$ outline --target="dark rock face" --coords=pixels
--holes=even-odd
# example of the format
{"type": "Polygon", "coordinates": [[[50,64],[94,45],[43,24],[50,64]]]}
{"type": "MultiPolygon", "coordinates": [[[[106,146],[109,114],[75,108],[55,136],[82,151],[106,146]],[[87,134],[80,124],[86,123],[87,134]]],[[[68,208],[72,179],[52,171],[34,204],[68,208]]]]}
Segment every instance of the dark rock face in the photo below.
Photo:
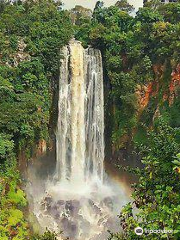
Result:
{"type": "Polygon", "coordinates": [[[83,239],[94,240],[102,240],[106,239],[108,235],[107,230],[111,228],[111,227],[117,229],[115,222],[117,222],[117,218],[116,220],[112,217],[111,213],[113,210],[113,200],[111,197],[107,197],[98,202],[96,198],[92,199],[84,197],[79,198],[81,199],[67,200],[61,200],[55,201],[49,194],[41,201],[41,215],[39,215],[42,220],[45,216],[51,218],[51,221],[57,225],[59,230],[63,231],[65,237],[68,237],[69,240],[79,240],[83,239]]]}

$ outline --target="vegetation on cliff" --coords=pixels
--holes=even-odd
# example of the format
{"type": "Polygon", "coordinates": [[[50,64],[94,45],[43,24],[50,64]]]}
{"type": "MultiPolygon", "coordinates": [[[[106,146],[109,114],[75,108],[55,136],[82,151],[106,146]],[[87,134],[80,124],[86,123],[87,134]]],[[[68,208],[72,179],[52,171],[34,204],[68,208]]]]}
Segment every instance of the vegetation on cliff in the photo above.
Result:
{"type": "Polygon", "coordinates": [[[23,240],[28,238],[29,233],[28,226],[23,213],[22,210],[27,204],[27,203],[24,192],[20,189],[20,178],[18,173],[16,170],[15,160],[11,160],[11,162],[6,163],[0,170],[0,197],[1,195],[0,202],[0,238],[1,240],[5,240],[14,239],[14,240],[19,239],[23,240]]]}
{"type": "MultiPolygon", "coordinates": [[[[180,3],[157,4],[153,1],[138,11],[135,17],[130,14],[133,9],[125,0],[118,1],[115,5],[107,8],[103,6],[102,2],[98,1],[93,13],[89,10],[78,6],[70,11],[62,11],[60,1],[44,0],[35,1],[31,0],[23,1],[16,0],[13,4],[9,1],[0,1],[0,104],[0,199],[0,240],[22,240],[30,238],[30,232],[23,211],[27,204],[24,193],[21,189],[21,183],[17,167],[16,159],[20,151],[25,151],[27,158],[31,156],[32,149],[41,139],[48,140],[49,136],[49,124],[52,111],[52,98],[57,84],[61,54],[60,50],[69,40],[75,31],[75,36],[86,46],[90,44],[102,51],[104,67],[105,84],[108,89],[106,104],[110,109],[107,113],[111,123],[111,141],[116,150],[123,148],[126,141],[137,142],[144,166],[143,170],[137,169],[131,170],[139,176],[139,183],[134,185],[133,204],[128,204],[122,211],[120,215],[120,222],[123,229],[123,233],[112,234],[111,239],[138,239],[133,229],[138,226],[148,229],[163,229],[174,230],[173,233],[158,235],[160,239],[179,239],[180,213],[180,196],[179,192],[180,164],[180,128],[180,46],[179,42],[180,28],[180,3]],[[134,207],[139,210],[136,216],[133,211],[134,207]],[[71,20],[76,25],[72,26],[71,20]]],[[[36,236],[33,238],[43,240],[56,239],[56,234],[48,232],[41,236],[36,236]]],[[[158,239],[156,234],[143,235],[143,239],[158,239]]]]}
{"type": "Polygon", "coordinates": [[[139,10],[134,18],[129,13],[129,4],[124,5],[118,4],[107,8],[103,6],[103,2],[98,1],[91,20],[81,18],[81,23],[76,30],[76,36],[86,45],[90,44],[102,50],[105,75],[105,83],[109,88],[109,96],[106,102],[109,115],[107,119],[111,118],[112,129],[111,141],[116,150],[122,149],[127,141],[134,142],[142,148],[137,149],[138,154],[142,156],[143,169],[125,169],[138,175],[139,179],[139,183],[134,185],[133,202],[124,207],[120,215],[120,221],[123,232],[111,236],[110,239],[114,240],[119,239],[140,239],[133,230],[138,226],[150,230],[174,230],[170,233],[158,233],[153,234],[145,233],[141,239],[179,239],[180,235],[179,227],[180,205],[179,183],[180,173],[180,164],[179,160],[180,146],[180,138],[179,140],[180,128],[179,114],[180,106],[180,69],[179,65],[180,61],[179,50],[179,15],[180,3],[175,3],[163,4],[159,3],[154,5],[153,1],[143,8],[139,10]],[[113,109],[109,112],[109,106],[113,109]]]}
{"type": "Polygon", "coordinates": [[[146,144],[138,145],[138,151],[142,157],[142,162],[144,165],[144,169],[130,169],[129,171],[133,172],[139,176],[139,182],[133,185],[134,191],[132,195],[133,199],[133,203],[129,203],[123,209],[119,217],[121,226],[123,230],[123,233],[111,234],[113,235],[109,238],[113,240],[140,239],[133,230],[137,227],[144,229],[144,233],[141,237],[141,239],[150,239],[154,240],[159,239],[171,239],[175,240],[180,238],[180,196],[179,192],[180,186],[180,143],[179,138],[180,132],[180,128],[172,128],[161,118],[156,121],[153,130],[149,130],[146,144]],[[162,231],[153,233],[149,231],[157,230],[162,231]]]}
{"type": "Polygon", "coordinates": [[[72,35],[72,26],[69,15],[66,11],[61,10],[60,3],[49,0],[37,1],[28,0],[26,1],[10,1],[0,1],[0,8],[0,97],[0,164],[1,162],[0,173],[0,239],[5,240],[28,239],[29,231],[22,211],[26,204],[24,193],[20,188],[21,184],[15,158],[17,158],[20,151],[24,151],[27,159],[31,156],[32,148],[42,139],[48,141],[49,135],[49,124],[52,105],[52,99],[54,90],[58,85],[56,81],[58,81],[60,58],[60,49],[68,42],[72,35]]]}
{"type": "Polygon", "coordinates": [[[124,5],[117,4],[108,8],[104,7],[102,2],[98,2],[94,11],[92,19],[87,20],[81,17],[81,23],[76,32],[76,37],[80,39],[85,45],[91,44],[95,47],[100,48],[103,54],[104,66],[106,78],[105,79],[105,84],[109,85],[109,98],[108,100],[113,107],[108,118],[112,116],[112,141],[114,146],[118,149],[123,146],[123,136],[128,135],[131,140],[136,131],[135,139],[141,141],[141,137],[145,129],[144,124],[148,127],[153,126],[153,121],[157,116],[162,115],[173,125],[180,126],[178,111],[179,101],[179,88],[180,84],[179,71],[179,64],[180,60],[179,51],[179,17],[178,13],[180,5],[179,3],[161,4],[156,9],[149,7],[140,8],[135,17],[132,17],[129,13],[129,3],[126,9],[124,5]]]}
{"type": "Polygon", "coordinates": [[[0,85],[1,96],[0,105],[1,112],[0,117],[0,128],[2,133],[11,135],[10,139],[14,140],[16,150],[27,148],[32,144],[36,142],[40,139],[48,139],[48,128],[53,90],[53,87],[57,86],[57,81],[59,73],[60,57],[60,48],[68,42],[72,34],[71,24],[67,13],[59,9],[59,4],[52,1],[26,1],[22,4],[21,1],[15,1],[14,4],[7,3],[1,7],[1,11],[0,15],[1,19],[0,30],[1,37],[0,78],[1,78],[0,85]]]}

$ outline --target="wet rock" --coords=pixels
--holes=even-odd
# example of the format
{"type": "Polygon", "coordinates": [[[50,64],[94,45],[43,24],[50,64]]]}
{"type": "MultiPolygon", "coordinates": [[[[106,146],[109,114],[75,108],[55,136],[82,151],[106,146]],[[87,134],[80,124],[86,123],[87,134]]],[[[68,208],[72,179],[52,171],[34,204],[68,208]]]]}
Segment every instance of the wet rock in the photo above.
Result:
{"type": "Polygon", "coordinates": [[[67,213],[73,217],[76,217],[74,216],[78,215],[79,209],[80,209],[80,205],[79,201],[73,200],[71,201],[67,201],[65,205],[65,209],[67,213]]]}
{"type": "Polygon", "coordinates": [[[64,206],[65,205],[65,201],[63,200],[58,200],[57,203],[58,206],[64,206]]]}
{"type": "Polygon", "coordinates": [[[57,215],[58,211],[58,209],[56,205],[52,205],[54,206],[50,207],[50,215],[55,216],[57,215]]]}
{"type": "Polygon", "coordinates": [[[101,203],[101,204],[107,206],[109,209],[113,209],[113,203],[112,198],[108,197],[104,199],[101,203]]]}
{"type": "Polygon", "coordinates": [[[67,233],[68,233],[68,236],[71,240],[72,236],[74,239],[77,234],[78,230],[78,229],[76,225],[77,224],[73,222],[67,219],[68,218],[63,218],[61,221],[61,225],[64,232],[67,233]]]}

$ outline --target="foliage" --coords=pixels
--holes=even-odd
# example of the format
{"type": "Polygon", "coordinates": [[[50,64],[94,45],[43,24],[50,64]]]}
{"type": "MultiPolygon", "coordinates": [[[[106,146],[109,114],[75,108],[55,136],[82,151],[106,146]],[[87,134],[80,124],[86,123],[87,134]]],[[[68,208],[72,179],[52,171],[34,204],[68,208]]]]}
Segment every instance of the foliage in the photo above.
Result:
{"type": "Polygon", "coordinates": [[[134,11],[134,9],[133,5],[131,5],[126,1],[128,0],[120,0],[116,2],[115,6],[116,6],[122,10],[122,11],[126,11],[130,13],[133,11],[134,11]]]}
{"type": "Polygon", "coordinates": [[[0,34],[2,35],[0,47],[1,52],[0,65],[1,70],[0,77],[0,90],[1,94],[0,107],[1,111],[0,120],[0,130],[6,134],[11,134],[12,141],[16,139],[15,143],[16,147],[21,148],[34,144],[40,138],[48,139],[48,132],[51,103],[54,83],[57,79],[59,70],[60,60],[60,48],[67,43],[70,38],[72,33],[72,29],[69,17],[67,12],[60,10],[58,2],[44,0],[35,2],[29,0],[24,2],[16,1],[12,4],[6,2],[3,6],[1,13],[0,34]]]}
{"type": "MultiPolygon", "coordinates": [[[[155,230],[173,230],[173,233],[158,233],[158,239],[179,239],[180,235],[180,217],[180,197],[179,193],[180,185],[180,163],[179,159],[180,143],[178,140],[178,136],[180,133],[180,129],[171,127],[162,119],[160,119],[156,122],[154,130],[151,130],[148,135],[148,141],[144,144],[140,146],[140,152],[143,157],[142,162],[144,165],[144,169],[139,171],[139,182],[134,185],[134,190],[133,195],[134,202],[129,204],[125,207],[123,209],[120,215],[120,220],[123,230],[123,234],[112,235],[111,239],[139,239],[137,235],[133,231],[138,225],[144,229],[155,230]]],[[[141,236],[142,239],[157,239],[157,233],[146,233],[141,236]]]]}
{"type": "Polygon", "coordinates": [[[57,240],[57,234],[54,233],[49,231],[48,229],[43,235],[39,236],[37,235],[32,238],[32,240],[57,240]]]}
{"type": "MultiPolygon", "coordinates": [[[[29,239],[29,233],[28,226],[24,217],[23,210],[27,204],[25,195],[21,188],[20,178],[15,161],[20,150],[22,150],[26,153],[42,139],[49,140],[49,126],[53,93],[57,87],[61,55],[61,48],[68,42],[72,35],[73,30],[68,11],[61,10],[61,1],[46,0],[32,1],[34,0],[20,1],[8,1],[4,0],[0,2],[0,87],[0,153],[0,185],[0,240],[20,240],[29,239]]],[[[45,234],[43,239],[48,239],[45,234]]]]}
{"type": "MultiPolygon", "coordinates": [[[[43,235],[39,236],[41,235],[36,235],[31,238],[31,240],[58,240],[58,235],[61,235],[62,233],[61,231],[59,234],[52,232],[48,230],[46,230],[46,231],[43,235]]],[[[63,238],[65,240],[69,240],[67,239],[63,238]]]]}
{"type": "MultiPolygon", "coordinates": [[[[100,49],[103,55],[105,74],[105,83],[108,87],[109,95],[106,100],[108,109],[111,105],[111,116],[113,124],[111,138],[113,146],[118,150],[123,147],[123,139],[127,140],[127,136],[142,145],[139,151],[144,165],[144,169],[140,169],[128,170],[139,175],[139,183],[134,185],[133,202],[124,207],[119,217],[123,232],[111,235],[109,239],[115,240],[120,239],[139,239],[134,230],[138,225],[144,229],[155,230],[173,230],[173,233],[160,233],[159,235],[146,233],[140,237],[144,239],[179,239],[180,214],[179,179],[180,165],[179,161],[180,143],[179,135],[180,131],[179,126],[179,91],[177,86],[175,86],[173,104],[169,102],[172,80],[171,72],[176,70],[180,60],[179,49],[179,15],[180,3],[176,3],[162,4],[158,1],[152,1],[143,8],[140,8],[135,17],[132,17],[117,4],[108,8],[104,7],[102,2],[98,1],[95,8],[92,19],[83,29],[85,32],[85,38],[81,37],[86,45],[91,44],[95,47],[100,49]],[[143,92],[137,93],[137,88],[145,88],[147,92],[143,92]],[[140,101],[144,102],[141,107],[140,101]]],[[[81,35],[78,32],[77,38],[81,35]]]]}
{"type": "MultiPolygon", "coordinates": [[[[146,118],[148,118],[148,126],[152,125],[155,112],[159,105],[162,105],[164,95],[169,91],[172,70],[176,68],[180,60],[179,49],[179,16],[178,12],[180,7],[180,3],[161,4],[160,1],[152,1],[143,8],[140,8],[135,17],[129,15],[130,10],[129,5],[126,1],[118,1],[114,6],[104,7],[103,2],[98,1],[94,10],[92,19],[78,25],[75,34],[76,38],[81,40],[86,47],[89,43],[102,51],[106,80],[105,84],[109,87],[109,97],[106,99],[108,108],[113,105],[112,109],[113,123],[111,136],[113,145],[117,148],[124,146],[119,144],[123,136],[127,135],[131,136],[135,129],[139,127],[139,121],[146,124],[146,118]],[[152,89],[154,95],[149,97],[148,107],[144,109],[143,114],[138,106],[137,86],[147,87],[149,83],[153,83],[154,88],[158,88],[158,90],[152,89]],[[149,109],[152,113],[149,114],[149,109]]],[[[160,115],[165,111],[165,104],[162,110],[160,106],[160,115]]]]}
{"type": "Polygon", "coordinates": [[[163,117],[169,122],[172,127],[180,127],[180,117],[179,113],[180,105],[180,96],[178,92],[177,98],[175,98],[173,103],[170,107],[169,104],[166,102],[164,102],[161,108],[161,112],[163,117]]]}
{"type": "MultiPolygon", "coordinates": [[[[24,193],[20,188],[21,184],[14,160],[20,150],[24,149],[28,150],[41,139],[49,140],[49,133],[48,133],[53,93],[57,85],[61,55],[61,49],[75,33],[75,38],[83,42],[84,47],[90,45],[101,50],[103,57],[105,84],[109,96],[105,99],[107,108],[111,107],[110,112],[112,125],[111,140],[116,149],[123,147],[123,138],[137,141],[144,144],[140,151],[143,157],[142,161],[145,166],[143,172],[139,169],[134,170],[140,177],[133,194],[134,204],[128,204],[123,210],[120,216],[121,225],[124,231],[111,236],[110,239],[138,239],[134,232],[134,227],[139,226],[149,229],[168,229],[179,230],[180,201],[179,196],[179,174],[180,170],[179,157],[179,128],[180,124],[179,113],[179,93],[175,92],[175,97],[173,103],[169,105],[171,77],[172,71],[176,69],[180,60],[180,46],[179,42],[180,28],[180,3],[163,4],[155,0],[148,2],[144,8],[140,8],[135,17],[130,14],[133,10],[132,6],[125,0],[120,0],[113,6],[105,7],[102,1],[98,1],[93,12],[80,6],[76,6],[70,12],[61,10],[61,2],[50,0],[5,1],[0,1],[0,96],[0,160],[2,164],[0,170],[0,192],[1,196],[0,207],[0,239],[28,239],[29,232],[22,210],[27,205],[24,193]],[[137,93],[137,88],[148,88],[150,82],[153,86],[150,93],[137,93]],[[147,102],[143,107],[139,104],[145,97],[147,102]],[[156,116],[157,109],[162,117],[163,121],[156,116]],[[134,215],[134,205],[138,212],[134,215]]],[[[55,234],[48,231],[42,236],[34,236],[36,240],[50,240],[58,238],[55,234]]],[[[171,234],[160,235],[160,239],[179,239],[179,233],[175,232],[171,234]]],[[[157,235],[142,236],[142,239],[157,239],[157,235]]]]}
{"type": "Polygon", "coordinates": [[[73,23],[78,26],[82,25],[84,21],[86,21],[90,20],[90,19],[92,15],[92,10],[90,9],[85,8],[79,5],[77,5],[72,9],[70,11],[70,16],[73,23]]]}
{"type": "Polygon", "coordinates": [[[0,213],[1,211],[0,218],[0,239],[3,240],[8,240],[10,239],[15,240],[19,239],[20,240],[29,239],[28,236],[29,235],[28,226],[25,220],[22,210],[27,204],[27,203],[24,192],[20,189],[19,184],[20,186],[19,174],[17,170],[16,169],[16,165],[15,160],[11,160],[11,162],[6,161],[4,165],[2,167],[1,165],[0,174],[0,213]]]}
{"type": "Polygon", "coordinates": [[[9,158],[13,155],[12,152],[14,147],[14,143],[11,139],[10,141],[11,137],[10,135],[0,134],[0,157],[1,161],[6,159],[7,155],[9,158]]]}

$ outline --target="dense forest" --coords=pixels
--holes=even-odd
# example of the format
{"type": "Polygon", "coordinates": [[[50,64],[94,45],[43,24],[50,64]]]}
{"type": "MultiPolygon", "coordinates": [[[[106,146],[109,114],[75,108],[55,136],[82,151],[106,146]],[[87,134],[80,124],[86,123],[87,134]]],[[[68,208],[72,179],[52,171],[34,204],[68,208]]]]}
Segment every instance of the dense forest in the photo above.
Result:
{"type": "Polygon", "coordinates": [[[133,187],[133,201],[123,208],[119,216],[119,224],[122,228],[122,232],[115,234],[110,232],[109,240],[162,239],[180,239],[180,93],[180,3],[161,4],[160,1],[150,1],[134,15],[134,8],[124,0],[120,0],[113,6],[105,7],[102,2],[98,1],[93,12],[78,5],[70,11],[64,10],[60,1],[45,0],[7,1],[0,1],[0,148],[0,240],[23,240],[27,239],[40,240],[46,240],[57,239],[55,234],[47,231],[42,237],[34,234],[28,221],[27,213],[28,203],[23,188],[23,183],[20,173],[26,163],[32,156],[40,144],[45,141],[50,149],[52,125],[55,112],[53,103],[58,84],[60,61],[62,57],[61,50],[73,37],[82,42],[84,47],[90,45],[102,51],[104,67],[105,103],[106,126],[109,135],[112,154],[131,145],[140,157],[143,164],[143,169],[126,167],[125,170],[137,175],[139,180],[133,187]],[[134,229],[139,226],[145,229],[157,229],[174,230],[157,234],[148,232],[140,237],[135,234],[134,229]],[[22,161],[22,153],[26,160],[22,161]]]}

